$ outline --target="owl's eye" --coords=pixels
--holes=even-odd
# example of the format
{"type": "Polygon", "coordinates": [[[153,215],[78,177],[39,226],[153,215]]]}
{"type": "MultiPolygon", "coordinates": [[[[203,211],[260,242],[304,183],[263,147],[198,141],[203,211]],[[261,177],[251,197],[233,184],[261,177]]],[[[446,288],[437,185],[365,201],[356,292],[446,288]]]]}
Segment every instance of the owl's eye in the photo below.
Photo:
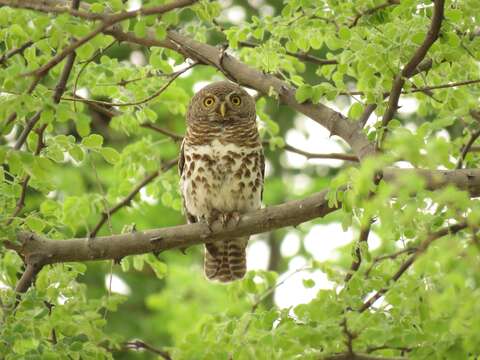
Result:
{"type": "Polygon", "coordinates": [[[203,103],[206,107],[210,107],[215,103],[215,99],[212,97],[206,97],[203,102],[203,103]]]}
{"type": "Polygon", "coordinates": [[[236,106],[239,106],[241,103],[241,98],[239,96],[235,95],[231,97],[231,103],[236,106]]]}

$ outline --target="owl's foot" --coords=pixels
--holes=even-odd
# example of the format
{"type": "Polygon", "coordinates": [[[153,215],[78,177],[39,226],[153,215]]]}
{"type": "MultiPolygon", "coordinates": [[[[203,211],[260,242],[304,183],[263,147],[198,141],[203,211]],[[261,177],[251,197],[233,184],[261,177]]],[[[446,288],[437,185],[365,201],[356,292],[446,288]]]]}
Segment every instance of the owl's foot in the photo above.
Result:
{"type": "Polygon", "coordinates": [[[225,227],[231,222],[229,221],[233,221],[233,225],[236,227],[238,224],[240,220],[240,213],[236,211],[232,211],[234,212],[222,213],[221,218],[222,225],[225,227]]]}
{"type": "Polygon", "coordinates": [[[202,219],[207,225],[210,232],[210,233],[214,233],[213,232],[212,226],[214,222],[220,219],[221,219],[222,215],[218,210],[214,210],[207,216],[206,216],[202,219]]]}

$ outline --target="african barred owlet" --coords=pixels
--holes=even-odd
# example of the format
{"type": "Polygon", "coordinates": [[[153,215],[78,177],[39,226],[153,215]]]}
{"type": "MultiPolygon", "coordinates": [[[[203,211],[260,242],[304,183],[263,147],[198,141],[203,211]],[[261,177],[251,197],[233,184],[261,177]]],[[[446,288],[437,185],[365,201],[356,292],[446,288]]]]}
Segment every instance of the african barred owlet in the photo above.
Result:
{"type": "MultiPolygon", "coordinates": [[[[263,151],[256,124],[255,101],[245,90],[235,84],[225,81],[221,81],[206,86],[191,99],[187,114],[187,131],[182,145],[179,163],[179,170],[181,177],[180,184],[186,216],[189,223],[196,222],[206,222],[211,225],[216,219],[225,224],[232,220],[238,221],[240,214],[260,208],[263,188],[264,168],[263,151]]],[[[242,278],[246,271],[246,248],[249,237],[240,237],[206,243],[205,250],[204,271],[208,279],[227,282],[242,278]]]]}

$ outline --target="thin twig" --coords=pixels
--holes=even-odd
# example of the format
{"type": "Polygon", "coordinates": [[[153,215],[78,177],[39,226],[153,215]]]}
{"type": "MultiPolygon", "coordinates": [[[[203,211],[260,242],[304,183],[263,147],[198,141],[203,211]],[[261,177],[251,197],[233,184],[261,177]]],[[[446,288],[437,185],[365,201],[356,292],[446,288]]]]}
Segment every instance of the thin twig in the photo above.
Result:
{"type": "Polygon", "coordinates": [[[63,100],[74,101],[80,101],[89,104],[94,104],[113,107],[113,106],[120,107],[141,105],[157,97],[167,89],[179,76],[185,72],[198,64],[196,62],[191,64],[186,68],[176,72],[172,73],[169,80],[159,89],[154,93],[146,98],[135,102],[119,103],[103,101],[88,99],[84,99],[77,96],[73,98],[63,97],[63,100]]]}
{"type": "Polygon", "coordinates": [[[400,4],[400,0],[389,0],[376,6],[365,10],[357,14],[348,27],[351,28],[357,25],[357,24],[361,17],[371,15],[378,11],[379,10],[386,8],[393,5],[397,5],[400,4]]]}
{"type": "MultiPolygon", "coordinates": [[[[324,153],[326,154],[318,153],[313,153],[302,150],[286,143],[283,148],[284,150],[302,155],[309,159],[335,159],[356,162],[360,161],[356,156],[352,154],[332,153],[324,153]]],[[[153,124],[145,123],[140,125],[142,126],[163,134],[171,138],[175,141],[182,141],[184,137],[167,129],[159,127],[153,124]]],[[[270,141],[266,140],[261,144],[268,146],[270,141]]]]}
{"type": "MultiPolygon", "coordinates": [[[[391,284],[397,281],[410,267],[419,256],[427,250],[431,243],[438,239],[447,235],[455,234],[460,231],[468,227],[467,222],[463,222],[458,224],[452,225],[430,234],[418,247],[416,251],[403,263],[391,278],[389,282],[391,284]]],[[[384,287],[379,290],[366,301],[358,310],[359,312],[363,312],[370,308],[375,302],[389,290],[389,287],[384,287]]]]}
{"type": "Polygon", "coordinates": [[[470,138],[466,145],[464,146],[462,150],[456,166],[456,169],[461,169],[463,165],[464,159],[465,161],[466,156],[470,150],[475,141],[480,137],[480,129],[471,134],[470,138]]]}
{"type": "Polygon", "coordinates": [[[128,341],[123,344],[125,350],[139,350],[143,349],[158,355],[165,360],[172,360],[171,356],[170,355],[167,351],[161,350],[150,345],[140,340],[136,340],[132,341],[128,341]]]}
{"type": "MultiPolygon", "coordinates": [[[[55,328],[52,327],[51,334],[51,340],[52,344],[57,344],[57,337],[55,328]]],[[[53,309],[55,305],[45,300],[44,303],[48,310],[49,317],[50,317],[52,313],[52,309],[53,309]]]]}
{"type": "Polygon", "coordinates": [[[13,148],[16,150],[20,150],[21,146],[22,147],[31,131],[40,119],[42,111],[43,110],[38,110],[29,120],[28,119],[24,128],[18,138],[13,148]]]}
{"type": "Polygon", "coordinates": [[[26,42],[19,47],[11,50],[3,54],[0,58],[0,64],[3,64],[9,59],[17,54],[21,53],[28,48],[34,44],[35,43],[31,40],[30,40],[26,42]]]}
{"type": "MultiPolygon", "coordinates": [[[[400,94],[410,94],[420,92],[428,92],[433,90],[440,89],[456,87],[470,85],[480,83],[480,79],[472,79],[474,80],[469,80],[450,83],[438,85],[422,87],[417,87],[410,90],[402,90],[400,94]]],[[[362,91],[350,91],[348,92],[340,92],[339,95],[359,95],[361,96],[366,94],[362,91]]],[[[390,95],[390,92],[384,92],[382,96],[386,97],[390,95]]]]}
{"type": "MultiPolygon", "coordinates": [[[[6,225],[10,225],[13,221],[18,215],[21,211],[25,205],[25,200],[28,187],[28,184],[30,180],[30,175],[26,175],[22,181],[21,190],[20,196],[18,200],[14,211],[11,217],[7,220],[6,225]]],[[[45,147],[45,143],[43,141],[43,135],[45,130],[47,126],[45,123],[37,132],[38,136],[36,148],[34,154],[36,156],[38,156],[43,148],[45,147]]]]}
{"type": "MultiPolygon", "coordinates": [[[[334,65],[339,63],[336,59],[322,59],[312,55],[304,53],[298,53],[287,51],[285,53],[290,56],[294,57],[300,60],[309,62],[314,64],[321,65],[334,65]]],[[[244,47],[255,48],[259,46],[261,45],[250,42],[246,41],[241,41],[240,40],[239,45],[244,47]]]]}
{"type": "MultiPolygon", "coordinates": [[[[444,6],[445,0],[434,0],[434,10],[430,27],[422,44],[417,49],[409,61],[404,67],[400,73],[395,77],[392,88],[390,92],[388,105],[382,119],[382,125],[385,134],[387,125],[393,117],[397,110],[399,100],[405,80],[416,74],[417,68],[425,57],[429,49],[438,38],[439,35],[444,14],[444,6]]],[[[384,135],[379,137],[378,145],[381,144],[384,135]]]]}
{"type": "Polygon", "coordinates": [[[46,63],[37,69],[24,75],[33,75],[37,77],[43,77],[48,73],[50,69],[54,67],[75,50],[115,24],[125,20],[139,16],[160,15],[175,9],[185,7],[193,4],[198,0],[178,0],[173,2],[158,6],[129,11],[124,11],[114,14],[101,16],[102,21],[101,25],[91,32],[83,37],[73,42],[52,58],[46,63]]]}
{"type": "Polygon", "coordinates": [[[354,340],[357,336],[357,334],[352,333],[348,327],[347,321],[344,317],[341,323],[342,331],[345,337],[345,344],[347,347],[347,352],[351,357],[353,359],[355,358],[355,354],[353,350],[353,342],[354,340]]]}
{"type": "Polygon", "coordinates": [[[158,176],[162,173],[166,172],[178,163],[178,158],[168,161],[162,165],[160,169],[153,172],[147,176],[134,187],[127,196],[120,201],[110,209],[102,212],[100,219],[93,229],[90,234],[90,238],[95,238],[98,232],[108,219],[110,217],[119,210],[124,207],[129,205],[133,199],[140,191],[144,187],[154,180],[158,176]]]}
{"type": "Polygon", "coordinates": [[[74,82],[73,92],[74,96],[74,109],[76,112],[76,100],[75,102],[76,97],[75,96],[77,92],[77,87],[80,77],[81,76],[83,72],[90,63],[101,54],[112,46],[118,41],[115,39],[108,45],[104,48],[97,50],[90,58],[85,61],[82,61],[83,65],[77,75],[74,82]]]}
{"type": "Polygon", "coordinates": [[[413,349],[414,348],[407,347],[403,347],[384,345],[380,345],[382,346],[373,346],[369,347],[366,349],[366,353],[370,353],[381,350],[387,350],[385,349],[392,350],[400,351],[403,353],[411,352],[413,349]]]}
{"type": "Polygon", "coordinates": [[[390,259],[392,260],[404,254],[411,254],[417,251],[417,247],[414,247],[410,248],[406,248],[390,254],[384,255],[379,256],[374,258],[372,263],[369,268],[365,271],[365,276],[368,277],[374,266],[380,262],[384,260],[390,259]]]}
{"type": "Polygon", "coordinates": [[[353,275],[359,268],[362,262],[362,258],[361,247],[363,243],[367,244],[370,231],[371,224],[368,224],[365,228],[361,229],[358,241],[356,245],[354,258],[352,262],[350,267],[350,271],[346,274],[345,279],[344,278],[345,283],[349,281],[353,275]]]}
{"type": "MultiPolygon", "coordinates": [[[[359,162],[358,157],[352,154],[332,153],[327,153],[323,154],[319,153],[313,153],[302,150],[288,144],[285,144],[284,149],[290,152],[296,153],[304,156],[308,159],[335,159],[355,162],[359,162]]],[[[268,141],[267,144],[268,146],[268,141]]]]}
{"type": "Polygon", "coordinates": [[[182,136],[171,131],[167,129],[159,127],[157,125],[150,123],[144,123],[139,126],[150,129],[167,136],[171,138],[173,140],[177,142],[179,142],[183,140],[183,136],[182,136]]]}

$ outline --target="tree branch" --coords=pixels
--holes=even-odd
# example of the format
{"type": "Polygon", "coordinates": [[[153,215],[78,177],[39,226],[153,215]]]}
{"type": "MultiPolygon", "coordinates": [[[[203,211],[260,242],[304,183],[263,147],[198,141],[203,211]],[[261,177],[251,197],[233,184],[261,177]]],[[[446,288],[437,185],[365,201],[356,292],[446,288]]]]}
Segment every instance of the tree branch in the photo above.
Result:
{"type": "Polygon", "coordinates": [[[369,234],[370,232],[370,226],[369,224],[366,228],[362,229],[361,229],[358,241],[356,245],[355,251],[355,255],[354,259],[351,264],[350,269],[350,270],[346,275],[344,280],[346,284],[349,280],[350,280],[354,273],[358,270],[360,266],[362,261],[362,257],[361,250],[362,243],[367,243],[369,234]]]}
{"type": "Polygon", "coordinates": [[[360,159],[374,153],[374,146],[369,141],[356,122],[350,121],[341,114],[322,104],[298,103],[295,98],[295,89],[286,83],[272,75],[266,74],[250,67],[217,48],[213,46],[195,41],[174,31],[169,31],[167,39],[159,41],[150,36],[139,38],[131,33],[126,33],[115,27],[105,32],[120,41],[126,41],[150,47],[164,47],[174,50],[195,61],[213,66],[218,69],[241,85],[254,89],[263,94],[269,94],[273,91],[278,94],[279,98],[283,103],[304,114],[328,129],[332,135],[338,135],[346,141],[360,159]]]}
{"type": "MultiPolygon", "coordinates": [[[[98,18],[102,20],[102,24],[85,36],[73,42],[52,58],[46,63],[37,69],[25,75],[33,75],[37,77],[43,77],[52,68],[63,60],[69,54],[73,52],[78,48],[115,24],[122,21],[139,16],[160,15],[175,9],[185,7],[193,4],[198,0],[177,0],[170,3],[163,5],[146,8],[141,8],[137,10],[128,11],[124,11],[114,14],[105,14],[98,18]]],[[[79,12],[72,13],[72,10],[68,11],[73,15],[79,16],[79,12]]],[[[43,9],[35,9],[39,11],[43,9]]]]}
{"type": "Polygon", "coordinates": [[[397,111],[398,103],[405,80],[413,76],[418,70],[416,70],[419,65],[425,57],[430,48],[437,39],[439,35],[443,18],[444,10],[444,0],[434,0],[434,10],[429,30],[423,42],[415,52],[410,60],[396,77],[394,80],[387,107],[382,119],[382,127],[386,127],[389,122],[397,111]]]}
{"type": "MultiPolygon", "coordinates": [[[[288,226],[296,226],[301,223],[315,218],[324,216],[337,209],[328,207],[328,202],[326,198],[327,189],[301,200],[297,200],[254,211],[243,215],[238,225],[234,227],[223,227],[218,221],[212,225],[210,230],[208,225],[200,223],[176,226],[138,232],[93,238],[77,238],[60,241],[47,239],[37,234],[25,233],[20,233],[19,238],[21,245],[11,242],[6,242],[6,246],[27,258],[34,254],[45,264],[74,261],[83,261],[121,258],[130,255],[163,251],[175,248],[183,248],[209,241],[214,241],[229,237],[237,237],[250,235],[288,226]]],[[[455,170],[451,171],[403,169],[387,169],[383,171],[385,181],[395,181],[403,176],[411,176],[415,174],[425,178],[427,189],[434,190],[450,184],[456,186],[460,189],[469,191],[472,196],[480,196],[480,169],[470,170],[455,170]]]]}
{"type": "Polygon", "coordinates": [[[404,254],[411,254],[417,251],[417,247],[414,247],[410,248],[406,248],[390,254],[378,256],[374,258],[372,263],[369,268],[365,271],[365,276],[368,277],[370,273],[376,264],[384,260],[389,259],[395,259],[400,256],[404,254]]]}
{"type": "Polygon", "coordinates": [[[98,232],[108,219],[112,215],[122,208],[128,206],[136,195],[140,192],[140,190],[151,182],[162,173],[167,171],[177,164],[178,158],[169,161],[162,165],[160,169],[155,171],[147,176],[138,184],[133,188],[127,196],[115,205],[107,212],[103,212],[99,221],[91,232],[89,237],[94,238],[98,232]]]}
{"type": "Polygon", "coordinates": [[[27,258],[34,255],[43,265],[62,262],[116,259],[131,255],[152,252],[159,252],[176,248],[183,248],[209,241],[214,241],[230,237],[244,236],[269,231],[273,229],[289,226],[295,226],[301,223],[315,218],[324,216],[337,209],[328,207],[328,202],[325,197],[328,191],[324,191],[301,200],[297,200],[243,214],[237,226],[224,226],[218,221],[209,226],[203,223],[188,224],[138,232],[92,238],[77,238],[60,241],[47,239],[40,235],[26,232],[19,233],[18,238],[20,244],[7,241],[6,246],[11,249],[15,250],[27,258]]]}
{"type": "Polygon", "coordinates": [[[161,350],[150,345],[140,340],[135,340],[133,341],[129,341],[124,343],[123,345],[124,349],[129,350],[142,350],[140,349],[146,350],[160,356],[162,359],[167,360],[172,360],[171,356],[170,355],[167,351],[161,350]]]}
{"type": "Polygon", "coordinates": [[[304,156],[308,159],[335,159],[355,162],[359,161],[358,157],[352,154],[332,153],[327,153],[323,154],[319,153],[313,153],[302,150],[287,144],[282,148],[287,151],[299,154],[304,156]]]}
{"type": "Polygon", "coordinates": [[[185,72],[198,64],[199,63],[193,63],[183,69],[168,75],[169,77],[168,81],[164,84],[156,91],[151,95],[144,99],[132,102],[118,103],[103,101],[94,100],[81,98],[77,96],[73,98],[68,98],[66,97],[62,100],[76,101],[80,101],[89,104],[94,104],[112,107],[114,106],[119,107],[131,106],[135,106],[143,104],[157,97],[167,89],[179,76],[185,72]]]}
{"type": "Polygon", "coordinates": [[[171,131],[167,129],[159,127],[157,125],[149,123],[144,123],[139,126],[153,130],[166,136],[177,142],[179,142],[183,140],[183,136],[182,136],[171,131]]]}
{"type": "MultiPolygon", "coordinates": [[[[283,148],[284,150],[302,155],[309,159],[335,159],[349,161],[358,162],[359,160],[355,155],[338,153],[328,153],[324,154],[318,153],[313,153],[302,150],[287,144],[285,144],[283,148]]],[[[167,129],[159,127],[153,124],[145,123],[140,126],[153,130],[169,137],[175,141],[182,141],[184,137],[167,129]]],[[[269,141],[263,141],[263,145],[269,145],[269,141]]]]}
{"type": "MultiPolygon", "coordinates": [[[[288,51],[286,51],[285,54],[296,58],[302,61],[304,61],[319,65],[333,65],[338,64],[338,61],[334,59],[322,59],[306,53],[296,53],[288,51]]],[[[246,41],[241,41],[237,44],[244,47],[255,48],[259,46],[261,45],[250,42],[246,41]]]]}
{"type": "Polygon", "coordinates": [[[463,161],[464,161],[466,156],[470,150],[473,144],[480,136],[480,130],[478,130],[473,133],[472,133],[470,138],[466,145],[464,146],[462,150],[456,166],[456,169],[461,169],[463,165],[463,161]]]}
{"type": "Polygon", "coordinates": [[[338,354],[326,356],[321,358],[323,360],[407,360],[407,358],[403,357],[380,357],[367,354],[353,353],[355,354],[345,353],[340,353],[342,354],[338,354]]]}
{"type": "Polygon", "coordinates": [[[356,26],[361,17],[371,15],[380,10],[393,5],[397,5],[400,4],[400,0],[389,0],[376,6],[363,11],[357,14],[348,27],[351,28],[356,26]]]}
{"type": "Polygon", "coordinates": [[[11,50],[3,54],[0,58],[0,64],[3,64],[9,59],[17,54],[21,53],[29,47],[33,45],[35,43],[31,40],[29,40],[17,48],[11,50]]]}
{"type": "Polygon", "coordinates": [[[37,1],[39,0],[0,0],[0,5],[7,6],[14,8],[39,11],[47,13],[51,13],[60,14],[69,13],[70,15],[82,18],[86,20],[99,20],[103,19],[103,15],[73,9],[68,6],[69,2],[65,1],[57,0],[37,1]]]}
{"type": "Polygon", "coordinates": [[[22,275],[16,286],[15,291],[20,294],[26,292],[43,266],[41,263],[27,263],[26,269],[22,275]]]}
{"type": "MultiPolygon", "coordinates": [[[[392,277],[389,282],[391,284],[397,281],[410,267],[417,258],[428,249],[432,242],[438,239],[447,235],[455,234],[464,229],[468,227],[467,223],[459,223],[445,228],[430,234],[418,247],[416,251],[403,263],[392,277]]],[[[363,312],[370,308],[378,299],[386,293],[389,289],[387,286],[377,291],[374,295],[373,295],[359,308],[358,312],[363,312]]]]}

